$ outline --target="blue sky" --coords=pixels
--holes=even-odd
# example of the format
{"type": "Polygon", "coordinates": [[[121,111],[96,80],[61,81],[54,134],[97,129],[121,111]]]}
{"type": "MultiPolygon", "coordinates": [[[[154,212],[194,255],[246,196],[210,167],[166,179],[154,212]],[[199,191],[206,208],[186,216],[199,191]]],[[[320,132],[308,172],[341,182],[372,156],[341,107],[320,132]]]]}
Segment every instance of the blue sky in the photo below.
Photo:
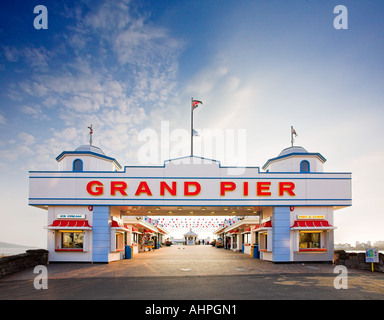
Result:
{"type": "MultiPolygon", "coordinates": [[[[326,158],[325,171],[353,172],[353,206],[335,212],[335,242],[346,242],[383,240],[384,214],[381,204],[381,182],[384,176],[380,168],[384,160],[384,136],[381,122],[384,117],[384,3],[378,0],[320,1],[316,0],[182,1],[16,1],[3,3],[0,15],[0,134],[1,212],[0,241],[45,246],[46,212],[27,206],[29,170],[55,170],[57,166],[55,159],[63,150],[73,150],[88,141],[88,125],[94,126],[93,143],[125,166],[140,163],[139,151],[143,144],[138,135],[146,128],[160,133],[162,120],[168,124],[170,130],[189,131],[190,97],[202,100],[204,104],[195,111],[195,128],[202,132],[212,130],[244,130],[246,151],[240,161],[251,166],[261,166],[290,144],[290,125],[294,126],[298,134],[295,144],[302,146],[311,152],[319,152],[326,158]],[[335,18],[334,7],[341,4],[348,8],[348,30],[335,30],[333,23],[335,18]],[[33,8],[44,4],[48,10],[48,30],[35,30],[33,8]]],[[[217,145],[213,153],[198,151],[198,155],[213,157],[229,165],[233,164],[230,156],[224,152],[225,145],[217,145]]],[[[155,161],[162,162],[167,156],[158,156],[155,161]]],[[[174,155],[170,149],[161,154],[174,155]]],[[[182,142],[189,153],[189,143],[182,142]]]]}

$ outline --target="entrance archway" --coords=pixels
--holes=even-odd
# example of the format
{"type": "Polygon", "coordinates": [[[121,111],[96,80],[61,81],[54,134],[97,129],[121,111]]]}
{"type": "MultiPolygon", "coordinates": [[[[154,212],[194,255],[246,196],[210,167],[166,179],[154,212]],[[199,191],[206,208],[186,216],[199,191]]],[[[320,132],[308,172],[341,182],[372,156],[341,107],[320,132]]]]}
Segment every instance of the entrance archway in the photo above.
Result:
{"type": "MultiPolygon", "coordinates": [[[[188,206],[184,207],[180,206],[125,206],[120,208],[120,210],[124,224],[128,229],[132,229],[132,241],[128,245],[132,245],[135,253],[139,253],[148,249],[152,244],[145,243],[151,238],[142,231],[149,232],[143,227],[139,229],[139,224],[149,223],[165,232],[161,233],[157,233],[159,246],[165,246],[168,244],[191,244],[195,241],[184,237],[188,232],[192,232],[196,234],[195,240],[197,244],[210,244],[218,248],[224,248],[235,251],[251,254],[251,246],[258,243],[257,234],[252,231],[259,225],[259,216],[261,212],[261,208],[252,206],[188,206]]],[[[156,232],[152,230],[152,235],[156,232]]]]}

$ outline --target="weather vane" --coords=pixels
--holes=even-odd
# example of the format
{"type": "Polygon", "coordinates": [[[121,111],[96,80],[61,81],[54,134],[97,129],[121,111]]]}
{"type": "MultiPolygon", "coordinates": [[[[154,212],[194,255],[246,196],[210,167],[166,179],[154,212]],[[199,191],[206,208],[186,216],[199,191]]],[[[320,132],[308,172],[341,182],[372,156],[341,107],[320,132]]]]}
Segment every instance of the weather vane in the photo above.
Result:
{"type": "Polygon", "coordinates": [[[92,139],[93,129],[91,124],[91,126],[87,128],[91,131],[89,133],[90,137],[90,141],[89,139],[90,145],[92,145],[92,139]]]}
{"type": "Polygon", "coordinates": [[[295,136],[296,138],[297,134],[294,128],[293,127],[292,125],[291,128],[291,145],[293,148],[294,141],[295,141],[293,136],[295,136]]]}

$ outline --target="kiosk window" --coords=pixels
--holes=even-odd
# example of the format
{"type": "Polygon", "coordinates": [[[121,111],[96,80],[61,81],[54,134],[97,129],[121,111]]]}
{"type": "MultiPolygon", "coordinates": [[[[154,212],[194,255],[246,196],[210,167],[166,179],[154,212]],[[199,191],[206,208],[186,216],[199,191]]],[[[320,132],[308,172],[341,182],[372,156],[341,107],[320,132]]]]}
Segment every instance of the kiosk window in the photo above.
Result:
{"type": "Polygon", "coordinates": [[[300,232],[299,241],[299,248],[302,249],[319,249],[320,247],[320,232],[300,232]]]}
{"type": "Polygon", "coordinates": [[[124,248],[124,234],[122,233],[117,233],[115,234],[116,238],[116,251],[122,251],[124,248]]]}
{"type": "Polygon", "coordinates": [[[268,237],[267,233],[261,233],[260,236],[260,242],[259,246],[260,250],[267,251],[268,249],[267,242],[268,244],[268,237]]]}
{"type": "Polygon", "coordinates": [[[61,248],[64,249],[83,249],[83,245],[84,241],[83,237],[83,233],[82,231],[80,232],[62,232],[61,235],[61,248]]]}
{"type": "Polygon", "coordinates": [[[246,233],[242,234],[242,241],[243,239],[242,243],[246,244],[250,243],[250,233],[246,233]]]}

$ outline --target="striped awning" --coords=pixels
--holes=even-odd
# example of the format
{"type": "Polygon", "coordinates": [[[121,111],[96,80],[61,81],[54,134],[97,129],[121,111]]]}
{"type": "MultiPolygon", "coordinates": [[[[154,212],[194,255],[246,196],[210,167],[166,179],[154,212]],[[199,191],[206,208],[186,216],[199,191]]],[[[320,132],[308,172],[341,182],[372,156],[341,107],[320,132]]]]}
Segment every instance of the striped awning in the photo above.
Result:
{"type": "Polygon", "coordinates": [[[334,229],[336,228],[331,225],[330,225],[328,221],[324,220],[296,220],[291,228],[292,229],[301,230],[320,229],[334,229]]]}
{"type": "Polygon", "coordinates": [[[272,228],[272,221],[270,220],[263,222],[258,226],[254,229],[252,230],[256,231],[267,230],[272,228]]]}
{"type": "Polygon", "coordinates": [[[53,229],[53,230],[57,229],[61,229],[66,230],[64,229],[81,230],[92,230],[92,228],[89,224],[88,220],[54,220],[52,224],[47,227],[47,229],[53,229]]]}

